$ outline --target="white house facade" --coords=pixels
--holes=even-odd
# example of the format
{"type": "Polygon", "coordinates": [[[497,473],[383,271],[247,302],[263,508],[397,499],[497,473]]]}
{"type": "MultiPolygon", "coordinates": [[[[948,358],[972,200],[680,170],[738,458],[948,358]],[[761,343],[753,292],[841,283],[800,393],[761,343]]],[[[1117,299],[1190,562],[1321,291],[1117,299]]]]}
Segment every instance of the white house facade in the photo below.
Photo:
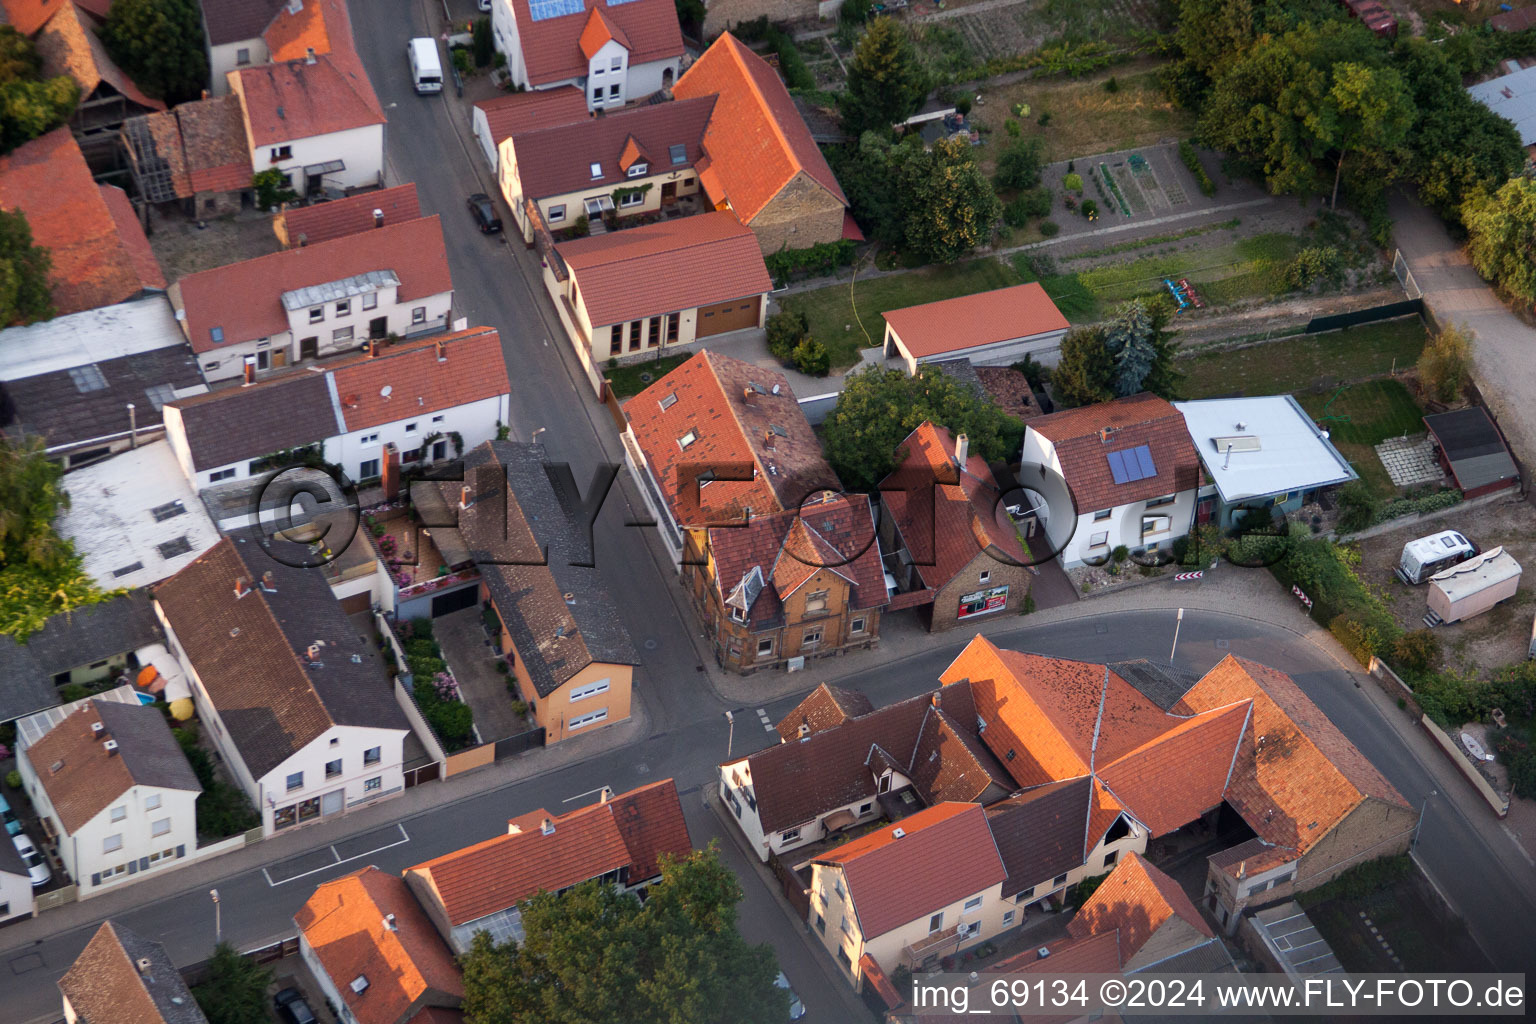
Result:
{"type": "Polygon", "coordinates": [[[353,480],[368,480],[380,477],[387,444],[395,444],[404,465],[437,462],[458,457],[451,435],[458,434],[463,438],[466,452],[482,442],[496,439],[498,424],[510,422],[510,394],[503,394],[436,412],[429,412],[352,432],[327,442],[328,459],[342,466],[345,473],[353,480]]]}
{"type": "Polygon", "coordinates": [[[31,916],[34,912],[34,899],[32,886],[25,864],[7,837],[0,841],[4,843],[5,849],[0,849],[0,923],[16,918],[31,916]]]}
{"type": "MultiPolygon", "coordinates": [[[[514,85],[533,91],[573,86],[583,90],[589,110],[615,109],[671,86],[680,72],[683,52],[678,24],[642,14],[631,20],[623,9],[627,4],[609,4],[601,0],[564,0],[492,0],[492,30],[495,47],[506,56],[508,72],[514,85]]],[[[632,3],[656,3],[660,0],[628,0],[632,3]]]]}
{"type": "Polygon", "coordinates": [[[383,184],[384,146],[384,124],[351,128],[313,137],[291,139],[250,148],[253,174],[275,167],[287,176],[291,188],[304,197],[323,187],[346,189],[378,186],[383,184]],[[340,163],[342,167],[331,169],[331,165],[340,163]]]}

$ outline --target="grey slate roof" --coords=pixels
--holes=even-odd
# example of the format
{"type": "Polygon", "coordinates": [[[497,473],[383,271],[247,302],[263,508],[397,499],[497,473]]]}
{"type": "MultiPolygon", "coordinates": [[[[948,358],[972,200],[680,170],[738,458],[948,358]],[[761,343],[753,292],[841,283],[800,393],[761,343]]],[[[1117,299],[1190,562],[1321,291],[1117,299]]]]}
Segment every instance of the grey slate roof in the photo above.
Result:
{"type": "Polygon", "coordinates": [[[261,36],[283,5],[284,0],[202,0],[203,19],[206,33],[211,44],[215,46],[251,39],[261,36]]]}
{"type": "Polygon", "coordinates": [[[1498,430],[1482,407],[1472,406],[1465,409],[1423,417],[1426,425],[1440,444],[1459,486],[1466,491],[1502,480],[1518,479],[1519,472],[1498,430]]]}
{"type": "Polygon", "coordinates": [[[157,1019],[165,1024],[207,1024],[207,1020],[162,944],[145,938],[109,919],[101,926],[74,964],[57,982],[82,1024],[109,1024],[120,1021],[149,1024],[157,1019]],[[141,972],[137,965],[147,960],[147,969],[141,972]]]}
{"type": "Polygon", "coordinates": [[[42,628],[19,644],[11,635],[0,636],[0,722],[60,704],[53,682],[54,675],[162,641],[164,636],[146,591],[139,589],[120,597],[50,617],[42,628]]]}
{"type": "Polygon", "coordinates": [[[971,387],[977,398],[986,399],[987,393],[974,365],[970,359],[962,357],[928,362],[925,366],[937,368],[949,376],[971,387]]]}
{"type": "Polygon", "coordinates": [[[300,562],[309,552],[296,545],[257,538],[251,531],[237,531],[152,590],[253,776],[260,778],[335,724],[409,731],[409,724],[393,696],[392,684],[374,645],[360,637],[330,590],[322,570],[293,567],[267,554],[266,545],[289,562],[300,562]],[[235,581],[241,577],[252,582],[245,597],[236,598],[235,581]],[[306,658],[310,646],[320,643],[315,663],[306,658]],[[261,585],[264,573],[271,573],[271,591],[261,585]]]}
{"type": "Polygon", "coordinates": [[[1130,661],[1111,663],[1108,667],[1164,711],[1170,711],[1199,678],[1180,669],[1157,665],[1143,658],[1130,661]]]}
{"type": "Polygon", "coordinates": [[[296,372],[250,387],[226,388],[170,403],[180,410],[189,449],[195,470],[204,471],[267,455],[280,450],[300,447],[344,433],[330,394],[326,373],[296,372]]]}
{"type": "Polygon", "coordinates": [[[1001,895],[1006,898],[1081,866],[1091,797],[1091,777],[1084,777],[1045,784],[986,807],[987,819],[1007,872],[1001,895]]]}
{"type": "Polygon", "coordinates": [[[168,390],[200,386],[205,383],[189,345],[181,344],[0,383],[0,393],[9,396],[9,405],[0,399],[0,427],[9,432],[41,435],[51,449],[129,431],[130,422],[126,404],[134,403],[136,425],[140,429],[162,422],[161,405],[173,397],[168,390]]]}
{"type": "MultiPolygon", "coordinates": [[[[547,455],[543,445],[491,440],[464,456],[464,478],[475,494],[470,508],[458,511],[459,529],[540,695],[548,696],[590,663],[638,664],[635,648],[596,567],[577,563],[594,561],[592,551],[586,550],[580,516],[557,492],[544,468],[547,455]],[[547,550],[547,565],[537,564],[547,550]]],[[[456,492],[462,485],[442,484],[456,492]]]]}
{"type": "MultiPolygon", "coordinates": [[[[1229,951],[1219,937],[1201,943],[1166,959],[1125,972],[1130,975],[1148,971],[1159,973],[1239,973],[1229,951]]],[[[1138,1022],[1155,1019],[1138,1014],[1136,1018],[1138,1022]]],[[[1168,1017],[1168,1021],[1188,1018],[1168,1017]]]]}
{"type": "Polygon", "coordinates": [[[119,744],[118,754],[138,785],[200,791],[202,787],[160,711],[155,707],[95,700],[95,710],[109,733],[119,744]]]}

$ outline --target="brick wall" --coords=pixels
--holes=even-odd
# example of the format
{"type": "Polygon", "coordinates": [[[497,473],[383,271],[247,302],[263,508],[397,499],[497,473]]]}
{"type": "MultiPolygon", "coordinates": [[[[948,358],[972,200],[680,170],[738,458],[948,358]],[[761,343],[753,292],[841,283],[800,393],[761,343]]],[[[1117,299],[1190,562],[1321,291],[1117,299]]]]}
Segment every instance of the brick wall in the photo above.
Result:
{"type": "Polygon", "coordinates": [[[1033,575],[1026,567],[1012,565],[994,558],[985,552],[978,552],[976,557],[944,587],[935,591],[930,631],[934,632],[1017,613],[1032,583],[1033,575]],[[1005,608],[982,615],[960,619],[958,615],[960,596],[1005,585],[1010,587],[1005,608]],[[980,583],[980,574],[985,571],[991,573],[988,583],[980,583]]]}
{"type": "Polygon", "coordinates": [[[811,18],[817,16],[818,6],[817,0],[709,0],[706,5],[704,28],[706,36],[712,37],[740,22],[751,21],[765,14],[770,21],[779,22],[811,18]]]}
{"type": "Polygon", "coordinates": [[[786,248],[797,249],[839,240],[842,236],[844,206],[827,189],[802,172],[796,177],[747,224],[757,237],[762,251],[766,254],[786,248]]]}

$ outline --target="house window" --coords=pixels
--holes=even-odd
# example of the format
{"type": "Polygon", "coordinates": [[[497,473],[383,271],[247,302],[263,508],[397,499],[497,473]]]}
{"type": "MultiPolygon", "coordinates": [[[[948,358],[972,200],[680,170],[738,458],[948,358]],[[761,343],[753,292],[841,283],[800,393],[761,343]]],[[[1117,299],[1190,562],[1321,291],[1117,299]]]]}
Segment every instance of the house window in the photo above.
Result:
{"type": "Polygon", "coordinates": [[[366,480],[378,477],[381,473],[380,460],[376,459],[362,461],[359,466],[360,479],[366,480]]]}
{"type": "Polygon", "coordinates": [[[619,207],[634,207],[643,205],[645,198],[644,193],[638,192],[626,193],[620,198],[619,207]]]}
{"type": "Polygon", "coordinates": [[[1174,503],[1176,499],[1176,495],[1168,495],[1151,500],[1149,500],[1146,505],[1147,508],[1156,508],[1174,503]]]}
{"type": "Polygon", "coordinates": [[[929,934],[942,930],[943,926],[944,914],[941,912],[931,916],[928,927],[929,934]]]}
{"type": "Polygon", "coordinates": [[[648,326],[647,343],[647,347],[653,347],[659,344],[662,336],[663,320],[661,316],[655,316],[650,318],[648,326]]]}
{"type": "MultiPolygon", "coordinates": [[[[222,343],[225,339],[224,331],[221,326],[210,327],[210,337],[212,342],[217,343],[222,343]]],[[[210,363],[208,368],[213,369],[217,367],[217,363],[210,363]]]]}
{"type": "Polygon", "coordinates": [[[615,324],[610,326],[610,354],[615,356],[623,353],[624,324],[615,324]]]}
{"type": "MultiPolygon", "coordinates": [[[[597,162],[590,163],[590,175],[593,180],[600,180],[603,176],[601,163],[597,162]]],[[[599,100],[602,98],[600,88],[594,90],[594,99],[599,100]]]]}
{"type": "Polygon", "coordinates": [[[772,655],[774,648],[774,640],[771,638],[758,639],[757,646],[757,655],[759,658],[772,655]]]}
{"type": "Polygon", "coordinates": [[[168,817],[154,821],[152,824],[152,836],[160,836],[168,834],[171,830],[171,821],[168,817]]]}
{"type": "Polygon", "coordinates": [[[630,167],[627,172],[627,177],[632,178],[644,177],[648,170],[648,164],[644,162],[637,162],[630,167]]]}
{"type": "Polygon", "coordinates": [[[335,303],[335,314],[338,316],[350,315],[350,299],[339,301],[335,303]]]}
{"type": "Polygon", "coordinates": [[[614,84],[609,87],[609,96],[610,100],[619,98],[621,91],[621,84],[614,84]]]}
{"type": "Polygon", "coordinates": [[[866,619],[862,617],[851,619],[850,626],[850,635],[861,635],[865,633],[866,629],[866,619]]]}
{"type": "Polygon", "coordinates": [[[210,482],[216,482],[233,478],[237,471],[233,468],[211,472],[209,478],[210,482]]]}
{"type": "Polygon", "coordinates": [[[1101,521],[1109,519],[1112,513],[1113,512],[1109,509],[1096,511],[1093,518],[1095,522],[1101,521]]]}
{"type": "Polygon", "coordinates": [[[1292,880],[1293,875],[1293,871],[1287,871],[1282,874],[1275,877],[1271,883],[1271,887],[1277,887],[1292,880]]]}
{"type": "Polygon", "coordinates": [[[644,320],[636,319],[638,320],[631,321],[629,331],[629,341],[631,350],[637,349],[643,347],[644,327],[644,320]]]}
{"type": "Polygon", "coordinates": [[[374,432],[360,436],[359,443],[366,446],[379,443],[379,432],[374,432]]]}
{"type": "Polygon", "coordinates": [[[824,918],[819,912],[815,913],[814,924],[818,933],[824,936],[826,931],[824,918]]]}
{"type": "Polygon", "coordinates": [[[1109,533],[1107,531],[1091,534],[1089,547],[1100,547],[1107,546],[1109,533]]]}
{"type": "Polygon", "coordinates": [[[326,763],[325,768],[325,776],[327,779],[337,777],[342,774],[342,759],[336,759],[326,763]]]}
{"type": "Polygon", "coordinates": [[[623,57],[613,57],[610,62],[610,70],[617,72],[623,70],[623,57]]]}
{"type": "Polygon", "coordinates": [[[110,821],[114,822],[123,821],[126,817],[126,806],[119,806],[112,808],[110,816],[110,821]]]}
{"type": "Polygon", "coordinates": [[[145,810],[152,810],[158,809],[161,805],[162,799],[159,794],[149,794],[145,800],[145,810]]]}
{"type": "Polygon", "coordinates": [[[564,220],[566,216],[566,208],[565,204],[560,204],[549,207],[547,218],[551,224],[558,223],[564,220]]]}
{"type": "Polygon", "coordinates": [[[860,806],[858,814],[861,816],[867,813],[872,809],[873,803],[871,802],[866,802],[860,806]]]}
{"type": "Polygon", "coordinates": [[[810,592],[807,596],[805,609],[807,613],[826,611],[828,598],[829,591],[825,590],[810,592]]]}
{"type": "Polygon", "coordinates": [[[432,424],[441,424],[445,422],[445,415],[440,414],[432,416],[432,424]]]}
{"type": "Polygon", "coordinates": [[[374,310],[377,306],[378,300],[378,296],[376,292],[370,292],[365,294],[361,298],[361,308],[364,310],[374,310]]]}
{"type": "Polygon", "coordinates": [[[269,162],[274,163],[291,158],[291,146],[285,146],[271,147],[269,162]]]}
{"type": "Polygon", "coordinates": [[[1058,887],[1063,885],[1067,882],[1068,875],[1064,873],[1056,877],[1053,882],[1053,887],[1058,887]]]}
{"type": "Polygon", "coordinates": [[[103,843],[103,853],[109,853],[121,850],[123,845],[122,838],[122,833],[110,835],[105,837],[103,843]]]}
{"type": "Polygon", "coordinates": [[[791,828],[780,833],[780,838],[781,842],[786,843],[795,841],[800,838],[800,828],[791,828]]]}
{"type": "Polygon", "coordinates": [[[963,907],[963,911],[967,912],[978,909],[981,905],[982,901],[982,897],[978,896],[966,901],[963,907]]]}
{"type": "Polygon", "coordinates": [[[991,574],[991,570],[985,570],[980,573],[979,580],[980,584],[986,584],[990,582],[991,574]]]}
{"type": "Polygon", "coordinates": [[[1103,865],[1106,869],[1112,866],[1116,863],[1118,855],[1118,851],[1109,851],[1104,858],[1103,865]]]}
{"type": "Polygon", "coordinates": [[[678,340],[679,332],[679,314],[674,312],[668,315],[666,342],[670,344],[674,343],[678,340]]]}
{"type": "Polygon", "coordinates": [[[417,306],[412,309],[412,324],[419,324],[425,323],[427,318],[427,311],[425,306],[417,306]]]}
{"type": "Polygon", "coordinates": [[[1015,903],[1026,902],[1033,897],[1035,891],[1035,887],[1031,887],[1018,893],[1015,898],[1015,903]]]}
{"type": "Polygon", "coordinates": [[[852,928],[849,922],[847,915],[843,914],[840,921],[840,930],[846,935],[852,936],[852,928]]]}
{"type": "Polygon", "coordinates": [[[290,792],[303,788],[303,772],[297,772],[288,775],[286,781],[286,790],[290,792]]]}
{"type": "Polygon", "coordinates": [[[382,781],[382,777],[374,777],[365,781],[364,786],[364,792],[376,792],[381,789],[382,781]]]}
{"type": "Polygon", "coordinates": [[[592,697],[610,691],[610,679],[603,679],[572,691],[569,698],[569,702],[574,702],[592,697]]]}
{"type": "MultiPolygon", "coordinates": [[[[595,103],[602,103],[603,93],[602,87],[599,85],[593,89],[592,96],[592,101],[595,103]]],[[[594,178],[601,176],[594,173],[594,178]]]]}
{"type": "Polygon", "coordinates": [[[978,922],[962,923],[958,929],[958,936],[963,939],[973,937],[979,934],[982,923],[978,922]]]}
{"type": "Polygon", "coordinates": [[[1012,926],[1015,920],[1016,911],[1012,910],[1009,910],[1004,912],[1002,919],[1002,927],[1006,928],[1012,926]]]}
{"type": "Polygon", "coordinates": [[[236,55],[238,67],[250,64],[250,52],[248,48],[239,48],[236,55]]]}
{"type": "Polygon", "coordinates": [[[598,67],[593,67],[590,74],[594,77],[601,77],[605,73],[605,69],[598,67]]]}
{"type": "Polygon", "coordinates": [[[669,157],[671,162],[674,166],[686,163],[686,146],[683,144],[673,144],[669,146],[669,157]]]}
{"type": "Polygon", "coordinates": [[[408,434],[413,434],[417,432],[418,426],[417,422],[408,422],[405,427],[405,432],[408,434]]]}
{"type": "Polygon", "coordinates": [[[354,328],[351,326],[333,330],[333,343],[338,343],[352,340],[354,335],[354,328]]]}
{"type": "Polygon", "coordinates": [[[573,731],[605,720],[608,716],[608,709],[604,708],[570,720],[568,728],[573,731]]]}
{"type": "Polygon", "coordinates": [[[697,441],[697,436],[695,430],[690,430],[677,440],[681,449],[685,450],[691,445],[697,441]]]}
{"type": "Polygon", "coordinates": [[[802,640],[802,648],[811,648],[817,646],[821,643],[823,636],[823,627],[817,626],[806,630],[803,635],[802,640]]]}
{"type": "Polygon", "coordinates": [[[312,324],[323,321],[325,314],[323,305],[320,307],[313,307],[308,310],[308,322],[312,324]]]}
{"type": "Polygon", "coordinates": [[[363,764],[366,766],[377,764],[381,762],[381,747],[376,747],[366,749],[363,758],[363,764]]]}

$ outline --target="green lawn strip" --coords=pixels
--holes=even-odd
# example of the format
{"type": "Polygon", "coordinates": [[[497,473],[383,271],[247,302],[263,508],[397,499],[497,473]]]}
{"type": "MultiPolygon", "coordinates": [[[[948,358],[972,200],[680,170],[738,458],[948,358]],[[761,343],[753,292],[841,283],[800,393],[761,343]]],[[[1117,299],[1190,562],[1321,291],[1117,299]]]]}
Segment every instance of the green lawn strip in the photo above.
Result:
{"type": "Polygon", "coordinates": [[[604,367],[601,372],[611,382],[614,394],[621,398],[636,395],[662,376],[688,359],[690,354],[665,357],[659,360],[649,360],[610,368],[604,367]],[[649,375],[649,380],[642,380],[641,374],[649,375]]]}
{"type": "Polygon", "coordinates": [[[784,296],[779,303],[786,310],[803,312],[808,321],[810,336],[823,343],[831,352],[833,369],[843,369],[857,362],[859,349],[882,344],[885,324],[881,315],[884,311],[1011,286],[1022,282],[1014,270],[995,259],[984,258],[949,266],[943,266],[856,281],[851,292],[847,283],[784,296]],[[857,302],[857,323],[853,302],[857,302]]]}
{"type": "Polygon", "coordinates": [[[1179,359],[1176,367],[1186,375],[1180,391],[1190,399],[1234,394],[1261,395],[1302,391],[1337,382],[1372,378],[1414,365],[1427,339],[1424,325],[1416,318],[1405,318],[1316,335],[1302,335],[1232,350],[1192,354],[1179,359]]]}
{"type": "Polygon", "coordinates": [[[1077,272],[1084,285],[1103,303],[1121,302],[1142,294],[1164,290],[1164,279],[1188,278],[1209,305],[1218,306],[1249,298],[1263,298],[1286,290],[1281,274],[1284,264],[1299,246],[1299,240],[1289,235],[1270,233],[1215,247],[1200,247],[1175,253],[1150,255],[1134,261],[1090,268],[1077,272]]]}
{"type": "Polygon", "coordinates": [[[1422,411],[1405,386],[1397,379],[1382,379],[1346,386],[1321,393],[1298,396],[1299,403],[1321,426],[1330,431],[1334,440],[1374,446],[1390,438],[1423,432],[1422,411]]]}

